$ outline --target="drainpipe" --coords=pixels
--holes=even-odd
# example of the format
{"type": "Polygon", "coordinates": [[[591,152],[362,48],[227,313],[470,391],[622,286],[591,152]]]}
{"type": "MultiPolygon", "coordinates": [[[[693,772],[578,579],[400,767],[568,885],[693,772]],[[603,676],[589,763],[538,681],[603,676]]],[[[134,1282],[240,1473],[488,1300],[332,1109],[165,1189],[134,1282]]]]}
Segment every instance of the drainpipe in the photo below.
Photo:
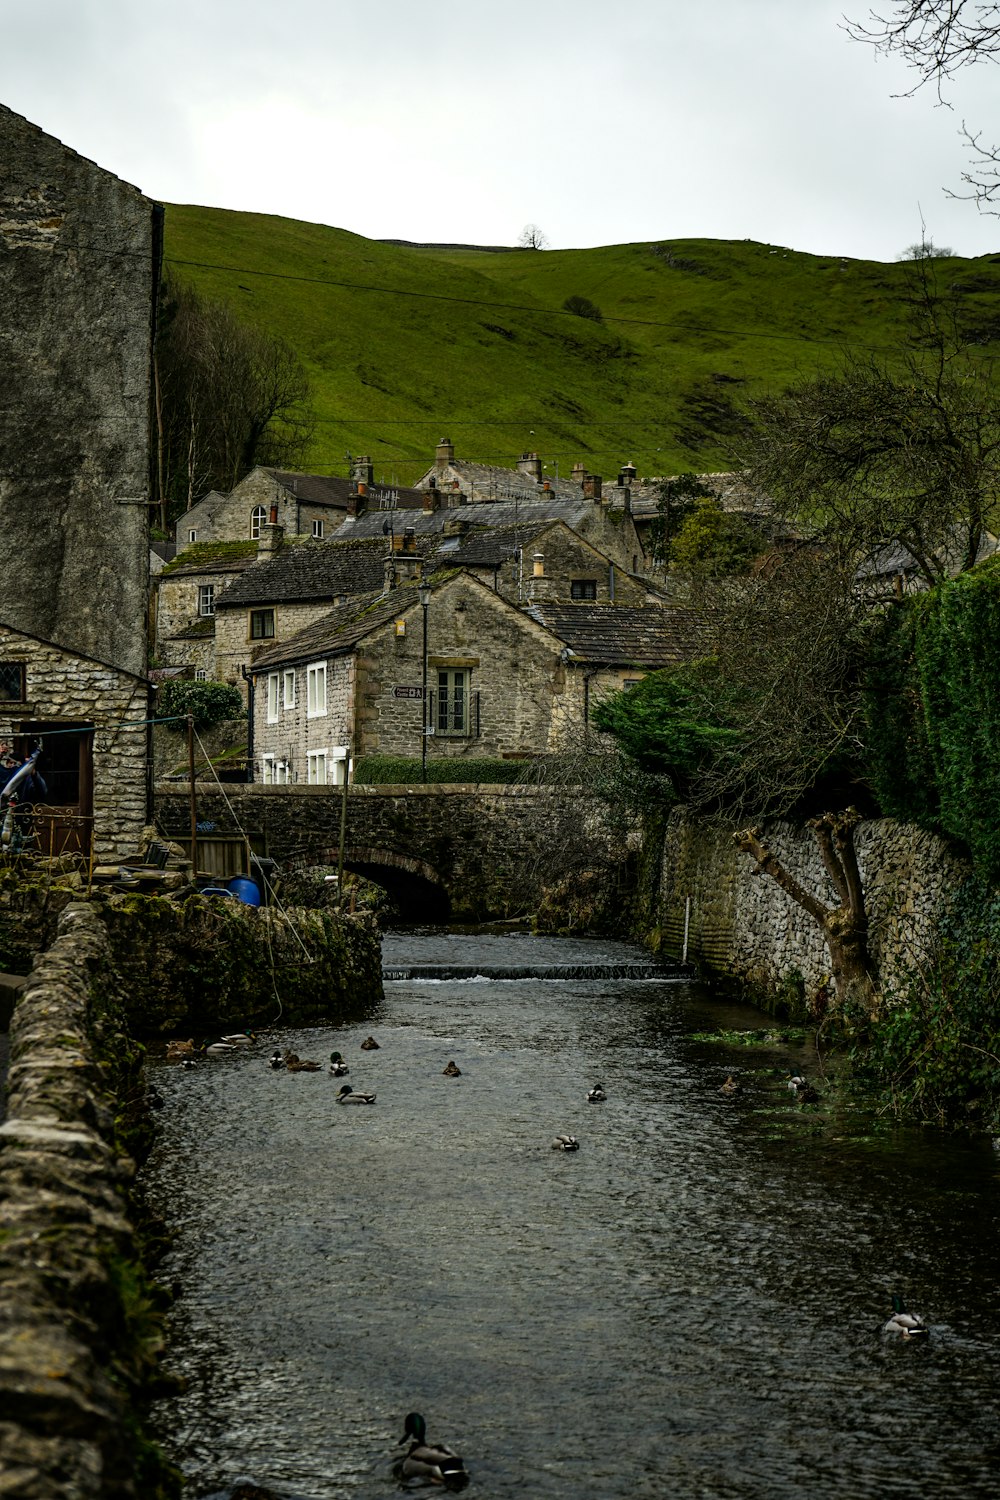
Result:
{"type": "Polygon", "coordinates": [[[589,749],[589,713],[590,691],[590,680],[599,670],[598,666],[585,671],[583,680],[584,690],[584,715],[585,749],[589,749]]]}
{"type": "Polygon", "coordinates": [[[615,565],[613,561],[610,561],[608,571],[609,602],[613,604],[615,601],[615,565]]]}
{"type": "Polygon", "coordinates": [[[247,670],[245,665],[241,664],[240,668],[241,674],[248,686],[248,705],[247,716],[248,720],[247,737],[247,782],[251,784],[254,782],[254,705],[255,685],[253,676],[247,670]]]}

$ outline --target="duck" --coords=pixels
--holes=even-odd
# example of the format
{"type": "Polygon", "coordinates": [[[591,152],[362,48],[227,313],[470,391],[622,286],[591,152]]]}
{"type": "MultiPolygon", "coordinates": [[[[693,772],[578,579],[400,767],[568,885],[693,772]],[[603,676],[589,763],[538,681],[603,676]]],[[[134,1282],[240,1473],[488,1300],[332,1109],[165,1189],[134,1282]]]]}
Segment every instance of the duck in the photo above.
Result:
{"type": "Polygon", "coordinates": [[[587,1102],[604,1102],[607,1096],[603,1087],[599,1082],[586,1094],[587,1102]]]}
{"type": "Polygon", "coordinates": [[[349,1072],[349,1068],[339,1051],[333,1051],[330,1055],[329,1072],[331,1076],[336,1077],[346,1076],[349,1072]]]}
{"type": "Polygon", "coordinates": [[[730,1073],[721,1087],[719,1091],[726,1095],[733,1096],[741,1091],[741,1086],[730,1073]]]}
{"type": "Polygon", "coordinates": [[[368,1036],[360,1045],[360,1049],[365,1051],[378,1050],[380,1045],[374,1038],[373,1036],[368,1036]]]}
{"type": "Polygon", "coordinates": [[[902,1297],[894,1293],[891,1298],[893,1314],[884,1325],[882,1332],[888,1335],[896,1335],[908,1338],[913,1337],[925,1337],[929,1335],[929,1329],[921,1316],[907,1311],[902,1297]]]}
{"type": "Polygon", "coordinates": [[[450,1060],[442,1071],[444,1076],[455,1077],[461,1076],[461,1071],[454,1060],[450,1060]]]}
{"type": "Polygon", "coordinates": [[[579,1149],[579,1143],[576,1137],[570,1134],[560,1134],[555,1137],[551,1143],[551,1149],[565,1151],[575,1151],[579,1149]]]}
{"type": "Polygon", "coordinates": [[[790,1069],[787,1087],[795,1096],[798,1102],[809,1104],[818,1102],[821,1096],[818,1090],[802,1075],[796,1074],[790,1069]]]}
{"type": "Polygon", "coordinates": [[[346,1084],[341,1087],[336,1097],[338,1104],[373,1104],[376,1100],[376,1094],[372,1092],[355,1092],[350,1085],[346,1084]]]}
{"type": "Polygon", "coordinates": [[[427,1443],[425,1418],[419,1413],[409,1413],[404,1419],[404,1432],[399,1443],[409,1443],[409,1449],[394,1462],[393,1471],[398,1480],[421,1479],[428,1483],[441,1485],[449,1490],[458,1491],[468,1486],[469,1477],[462,1458],[444,1444],[427,1443]]]}
{"type": "Polygon", "coordinates": [[[175,1060],[187,1056],[192,1056],[195,1051],[195,1044],[193,1039],[183,1040],[174,1039],[168,1041],[166,1045],[166,1060],[175,1060]]]}
{"type": "Polygon", "coordinates": [[[318,1062],[299,1058],[297,1054],[287,1052],[284,1059],[286,1068],[289,1072],[308,1072],[319,1071],[322,1065],[318,1062]]]}
{"type": "Polygon", "coordinates": [[[278,1070],[285,1067],[285,1059],[280,1050],[276,1048],[273,1052],[269,1060],[269,1065],[271,1069],[278,1070]]]}
{"type": "Polygon", "coordinates": [[[221,1039],[213,1041],[204,1040],[196,1050],[203,1054],[220,1055],[232,1052],[237,1050],[236,1046],[221,1039]]]}
{"type": "Polygon", "coordinates": [[[220,1038],[223,1044],[236,1047],[249,1046],[255,1043],[257,1039],[256,1033],[249,1031],[238,1032],[238,1033],[224,1035],[220,1038]]]}

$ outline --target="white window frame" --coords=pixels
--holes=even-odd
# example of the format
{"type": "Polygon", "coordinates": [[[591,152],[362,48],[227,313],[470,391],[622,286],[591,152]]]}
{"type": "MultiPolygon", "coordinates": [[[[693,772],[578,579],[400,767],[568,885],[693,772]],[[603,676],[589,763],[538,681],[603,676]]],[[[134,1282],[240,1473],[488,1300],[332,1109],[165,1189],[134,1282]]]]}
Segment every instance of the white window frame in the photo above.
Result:
{"type": "Polygon", "coordinates": [[[296,701],[296,673],[294,669],[286,669],[283,673],[282,698],[283,707],[286,711],[295,707],[296,701]]]}
{"type": "Polygon", "coordinates": [[[208,670],[202,667],[196,667],[195,669],[194,680],[202,682],[210,680],[208,670]]]}
{"type": "Polygon", "coordinates": [[[275,763],[275,784],[284,785],[291,784],[293,778],[291,764],[288,760],[282,759],[278,759],[275,763]]]}
{"type": "Polygon", "coordinates": [[[326,662],[309,664],[306,669],[307,693],[307,718],[323,717],[327,715],[327,703],[326,662]]]}
{"type": "Polygon", "coordinates": [[[275,756],[272,754],[266,754],[261,757],[262,784],[267,785],[271,785],[275,784],[275,756]]]}
{"type": "Polygon", "coordinates": [[[280,673],[274,672],[267,675],[267,723],[272,724],[277,723],[279,718],[279,705],[280,673]]]}
{"type": "Polygon", "coordinates": [[[320,517],[312,520],[312,535],[314,539],[324,539],[324,521],[320,517]]]}
{"type": "Polygon", "coordinates": [[[196,528],[189,528],[187,534],[188,543],[196,543],[198,538],[198,532],[196,528]]]}
{"type": "Polygon", "coordinates": [[[214,617],[215,612],[214,603],[215,587],[214,583],[198,584],[198,612],[200,617],[209,618],[214,617]]]}
{"type": "Polygon", "coordinates": [[[265,508],[258,505],[252,510],[250,518],[250,539],[255,540],[259,540],[264,526],[267,522],[267,512],[265,508]]]}
{"type": "Polygon", "coordinates": [[[328,753],[326,749],[318,749],[307,752],[307,784],[327,785],[328,781],[328,753]]]}
{"type": "Polygon", "coordinates": [[[444,737],[469,738],[471,718],[471,672],[468,668],[456,669],[439,669],[437,673],[437,689],[433,723],[435,735],[444,737]],[[460,697],[462,709],[462,722],[460,727],[454,724],[454,705],[456,696],[460,697]],[[458,679],[461,679],[461,693],[457,696],[455,690],[458,685],[458,679]],[[447,681],[442,684],[442,677],[447,681]]]}

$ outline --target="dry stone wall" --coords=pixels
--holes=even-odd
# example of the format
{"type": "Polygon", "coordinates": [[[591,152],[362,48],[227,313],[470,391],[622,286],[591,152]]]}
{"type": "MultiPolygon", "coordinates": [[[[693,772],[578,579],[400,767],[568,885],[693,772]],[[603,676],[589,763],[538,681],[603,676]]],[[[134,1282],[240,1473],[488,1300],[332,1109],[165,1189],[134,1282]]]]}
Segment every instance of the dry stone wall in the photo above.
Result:
{"type": "MultiPolygon", "coordinates": [[[[735,846],[730,825],[695,819],[682,808],[670,816],[664,841],[660,884],[659,925],[666,947],[679,953],[683,944],[686,902],[689,897],[688,955],[693,961],[762,992],[774,992],[790,979],[801,979],[807,993],[814,993],[829,978],[829,954],[817,924],[770,878],[757,874],[754,861],[735,846]]],[[[859,826],[856,840],[870,927],[870,947],[884,993],[891,999],[909,971],[933,954],[939,923],[971,870],[943,841],[912,826],[874,819],[859,826]]],[[[766,843],[800,883],[829,906],[838,904],[812,831],[780,822],[766,825],[766,843]]]]}

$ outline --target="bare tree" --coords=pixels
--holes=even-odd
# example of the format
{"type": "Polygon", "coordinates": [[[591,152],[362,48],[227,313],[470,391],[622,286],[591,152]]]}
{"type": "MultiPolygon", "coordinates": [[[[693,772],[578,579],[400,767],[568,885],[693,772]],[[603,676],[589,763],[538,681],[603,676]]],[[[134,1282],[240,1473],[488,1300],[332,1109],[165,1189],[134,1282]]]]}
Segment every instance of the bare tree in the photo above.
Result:
{"type": "Polygon", "coordinates": [[[534,223],[527,223],[523,229],[518,243],[520,248],[535,250],[542,250],[548,247],[548,242],[547,238],[539,226],[534,223]]]}
{"type": "Polygon", "coordinates": [[[211,488],[228,490],[257,463],[294,467],[303,455],[312,431],[308,380],[296,353],[283,341],[241,323],[227,305],[203,297],[188,286],[168,285],[161,299],[161,318],[154,358],[154,408],[156,428],[156,490],[161,528],[211,488]]]}
{"type": "MultiPolygon", "coordinates": [[[[941,102],[949,105],[946,85],[963,69],[1000,58],[1000,5],[979,0],[896,0],[886,13],[870,12],[866,23],[848,23],[847,30],[852,38],[870,45],[883,54],[900,56],[918,75],[910,94],[932,83],[941,102]]],[[[961,132],[977,165],[961,177],[971,191],[950,196],[972,198],[983,211],[1000,212],[991,207],[1000,195],[1000,145],[983,145],[981,132],[971,131],[963,121],[961,132]]]]}

